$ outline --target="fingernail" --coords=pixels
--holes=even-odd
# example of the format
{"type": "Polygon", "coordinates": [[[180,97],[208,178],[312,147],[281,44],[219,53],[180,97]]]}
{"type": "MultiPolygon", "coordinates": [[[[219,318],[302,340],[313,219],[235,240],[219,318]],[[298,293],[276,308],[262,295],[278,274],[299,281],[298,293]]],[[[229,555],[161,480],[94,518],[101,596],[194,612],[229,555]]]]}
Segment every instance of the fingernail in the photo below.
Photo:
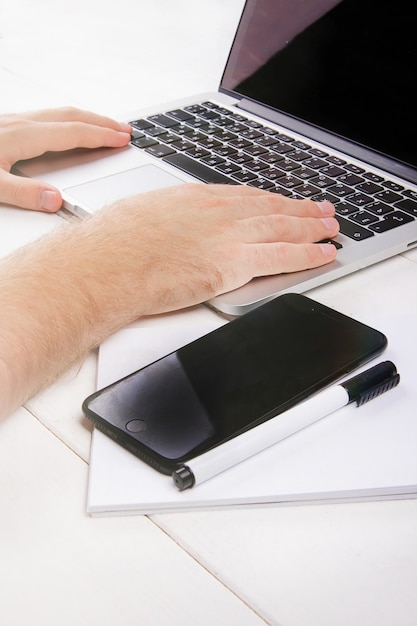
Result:
{"type": "Polygon", "coordinates": [[[335,252],[336,252],[336,248],[334,245],[330,244],[320,244],[320,247],[325,256],[334,256],[335,252]]]}
{"type": "Polygon", "coordinates": [[[333,215],[334,213],[334,206],[328,201],[321,201],[323,202],[318,202],[315,204],[319,207],[323,215],[333,215]]]}
{"type": "Polygon", "coordinates": [[[131,128],[130,124],[124,123],[120,123],[119,126],[121,131],[127,133],[131,134],[132,130],[132,126],[131,128]]]}
{"type": "Polygon", "coordinates": [[[336,223],[336,219],[333,217],[327,217],[329,218],[324,218],[320,220],[325,224],[325,225],[327,229],[332,231],[335,229],[336,223]]]}
{"type": "Polygon", "coordinates": [[[39,205],[41,210],[48,211],[53,211],[57,210],[57,204],[59,207],[60,199],[59,194],[52,190],[41,190],[39,197],[39,205]]]}

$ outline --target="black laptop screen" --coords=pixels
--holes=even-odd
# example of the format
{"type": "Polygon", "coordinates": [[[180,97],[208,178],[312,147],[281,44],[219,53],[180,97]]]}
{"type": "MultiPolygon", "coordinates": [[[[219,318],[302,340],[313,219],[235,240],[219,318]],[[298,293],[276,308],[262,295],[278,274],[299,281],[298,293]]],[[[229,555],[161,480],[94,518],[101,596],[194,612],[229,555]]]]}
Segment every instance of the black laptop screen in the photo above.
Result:
{"type": "Polygon", "coordinates": [[[393,1],[381,0],[247,0],[222,80],[220,89],[265,105],[404,162],[417,167],[416,103],[414,93],[415,71],[417,63],[415,26],[417,14],[416,4],[398,0],[393,1]]]}

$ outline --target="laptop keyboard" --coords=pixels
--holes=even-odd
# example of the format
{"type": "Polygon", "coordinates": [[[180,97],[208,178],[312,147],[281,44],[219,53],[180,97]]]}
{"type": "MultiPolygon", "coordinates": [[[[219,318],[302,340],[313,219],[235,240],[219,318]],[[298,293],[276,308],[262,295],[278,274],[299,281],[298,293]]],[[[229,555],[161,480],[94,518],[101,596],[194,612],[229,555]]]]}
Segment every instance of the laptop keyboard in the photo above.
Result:
{"type": "Polygon", "coordinates": [[[412,221],[417,217],[417,192],[304,142],[211,102],[205,102],[130,122],[133,128],[131,144],[157,158],[168,163],[206,183],[236,184],[241,183],[294,198],[309,198],[316,201],[330,200],[335,206],[341,233],[354,240],[360,241],[395,228],[412,221]]]}

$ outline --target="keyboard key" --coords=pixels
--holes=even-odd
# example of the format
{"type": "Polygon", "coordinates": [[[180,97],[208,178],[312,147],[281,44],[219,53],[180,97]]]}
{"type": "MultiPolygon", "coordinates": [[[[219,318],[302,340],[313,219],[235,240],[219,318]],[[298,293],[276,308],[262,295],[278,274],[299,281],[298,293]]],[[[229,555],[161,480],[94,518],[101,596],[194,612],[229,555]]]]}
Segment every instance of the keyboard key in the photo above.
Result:
{"type": "Polygon", "coordinates": [[[376,215],[380,216],[384,216],[388,213],[393,211],[393,207],[384,203],[377,201],[368,205],[367,204],[366,210],[371,212],[376,215]]]}
{"type": "Polygon", "coordinates": [[[163,137],[164,135],[168,134],[166,129],[160,126],[154,126],[145,129],[145,133],[148,135],[155,137],[163,137]]]}
{"type": "Polygon", "coordinates": [[[276,132],[275,135],[278,140],[284,142],[291,142],[292,140],[292,138],[283,133],[280,132],[276,132]]]}
{"type": "Polygon", "coordinates": [[[393,191],[387,189],[376,194],[375,197],[377,199],[387,203],[393,203],[398,201],[402,199],[401,195],[393,191]]]}
{"type": "Polygon", "coordinates": [[[362,177],[352,173],[345,173],[338,177],[338,181],[350,186],[354,186],[359,184],[363,182],[364,180],[362,177]]]}
{"type": "Polygon", "coordinates": [[[217,154],[223,157],[227,157],[232,158],[230,157],[235,156],[238,154],[238,150],[230,146],[223,144],[221,145],[213,148],[213,151],[217,154]]]}
{"type": "Polygon", "coordinates": [[[330,239],[325,239],[321,240],[318,242],[316,243],[329,243],[335,246],[338,250],[343,248],[343,245],[340,243],[334,240],[329,238],[330,239]]]}
{"type": "MultiPolygon", "coordinates": [[[[313,200],[317,202],[328,201],[335,205],[341,200],[337,197],[329,193],[328,191],[324,190],[320,190],[320,192],[312,198],[313,200]]],[[[357,206],[356,209],[357,211],[357,206]]]]}
{"type": "Polygon", "coordinates": [[[404,190],[404,187],[401,185],[393,181],[387,180],[383,182],[383,185],[387,188],[393,191],[400,192],[404,190]]]}
{"type": "Polygon", "coordinates": [[[319,188],[309,184],[303,184],[305,185],[298,186],[296,189],[297,194],[299,194],[304,197],[309,198],[310,198],[320,192],[319,188]]]}
{"type": "Polygon", "coordinates": [[[365,206],[373,201],[373,198],[362,193],[358,192],[349,196],[348,199],[349,202],[354,204],[358,207],[362,207],[365,206]]]}
{"type": "Polygon", "coordinates": [[[206,157],[201,158],[202,162],[206,164],[207,166],[214,167],[219,165],[225,163],[225,159],[222,158],[216,155],[210,154],[206,157]]]}
{"type": "Polygon", "coordinates": [[[311,179],[311,182],[322,189],[328,187],[334,183],[333,179],[327,176],[320,174],[320,175],[315,177],[311,179]]]}
{"type": "Polygon", "coordinates": [[[242,150],[248,154],[249,154],[254,157],[259,156],[268,151],[267,150],[267,149],[260,145],[258,145],[252,144],[254,145],[247,146],[242,150]]]}
{"type": "Polygon", "coordinates": [[[184,110],[196,115],[200,114],[202,112],[206,111],[206,108],[199,104],[193,104],[195,105],[191,105],[184,107],[184,110]]]}
{"type": "Polygon", "coordinates": [[[241,150],[247,146],[251,145],[251,143],[248,139],[240,137],[237,137],[237,138],[230,141],[230,145],[236,148],[236,149],[241,150]]]}
{"type": "Polygon", "coordinates": [[[305,151],[310,149],[311,146],[299,140],[294,140],[296,141],[292,141],[291,144],[296,149],[305,151]]]}
{"type": "Polygon", "coordinates": [[[335,178],[340,176],[345,173],[345,170],[335,165],[327,165],[325,162],[325,166],[321,167],[320,168],[321,173],[330,177],[335,178]]]}
{"type": "Polygon", "coordinates": [[[131,136],[131,140],[135,140],[141,138],[145,136],[143,132],[139,130],[133,128],[132,131],[131,136]]]}
{"type": "Polygon", "coordinates": [[[254,160],[247,161],[245,164],[245,168],[250,170],[254,172],[259,172],[263,170],[268,169],[268,165],[264,162],[261,161],[257,159],[252,159],[254,160]]]}
{"type": "Polygon", "coordinates": [[[162,126],[166,128],[169,128],[178,124],[177,120],[167,116],[167,115],[160,114],[158,115],[154,115],[149,117],[148,119],[153,123],[162,126]]]}
{"type": "Polygon", "coordinates": [[[142,130],[146,128],[152,127],[155,125],[150,122],[150,121],[143,119],[141,119],[130,122],[130,125],[137,129],[142,130]]]}
{"type": "Polygon", "coordinates": [[[290,153],[290,158],[298,162],[300,162],[310,158],[310,155],[306,152],[302,150],[295,150],[290,153]]]}
{"type": "Polygon", "coordinates": [[[231,162],[226,162],[216,166],[216,169],[226,175],[230,175],[241,170],[240,166],[231,162]]]}
{"type": "Polygon", "coordinates": [[[367,181],[357,185],[357,190],[363,192],[363,193],[372,195],[382,190],[381,186],[371,181],[367,181]]]}
{"type": "Polygon", "coordinates": [[[235,155],[231,155],[230,154],[229,159],[234,162],[242,165],[246,163],[247,162],[252,160],[252,157],[248,154],[243,153],[245,152],[239,152],[235,155]]]}
{"type": "Polygon", "coordinates": [[[183,122],[187,121],[188,122],[192,120],[195,120],[195,116],[192,115],[188,112],[182,109],[174,109],[176,110],[169,111],[166,115],[173,117],[175,120],[183,122]]]}
{"type": "Polygon", "coordinates": [[[206,101],[202,103],[202,107],[203,106],[210,109],[219,109],[219,105],[210,101],[206,101]]]}
{"type": "Polygon", "coordinates": [[[343,201],[341,202],[340,202],[335,205],[336,213],[341,216],[345,215],[349,215],[353,213],[357,212],[357,207],[347,202],[343,201]]]}
{"type": "Polygon", "coordinates": [[[338,166],[342,166],[346,164],[346,161],[343,159],[339,157],[335,156],[329,156],[327,159],[327,161],[333,164],[338,166]]]}
{"type": "Polygon", "coordinates": [[[184,139],[180,139],[179,141],[176,141],[171,144],[176,150],[181,151],[185,151],[194,148],[194,144],[191,142],[184,139]]]}
{"type": "Polygon", "coordinates": [[[246,131],[242,131],[241,136],[252,141],[258,138],[262,137],[262,132],[261,134],[258,130],[251,128],[250,128],[246,131]]]}
{"type": "Polygon", "coordinates": [[[202,146],[210,150],[220,147],[222,145],[220,141],[217,140],[210,136],[206,136],[197,142],[202,146]]]}
{"type": "Polygon", "coordinates": [[[256,174],[248,170],[244,169],[245,170],[238,171],[232,174],[233,178],[241,183],[247,183],[257,178],[256,174]]]}
{"type": "Polygon", "coordinates": [[[298,177],[304,180],[309,180],[312,178],[316,177],[317,173],[317,172],[309,168],[304,167],[302,166],[301,168],[297,169],[297,177],[298,177]]]}
{"type": "Polygon", "coordinates": [[[279,142],[272,146],[272,151],[278,154],[285,154],[292,151],[294,149],[288,144],[283,142],[279,142]]]}
{"type": "Polygon", "coordinates": [[[344,167],[351,172],[358,174],[363,174],[365,173],[365,169],[356,165],[357,164],[347,163],[344,167]]]}
{"type": "Polygon", "coordinates": [[[146,152],[158,158],[161,158],[167,155],[175,153],[175,149],[174,151],[169,145],[160,144],[156,144],[146,148],[146,152]]]}
{"type": "Polygon", "coordinates": [[[198,146],[196,146],[191,149],[186,151],[186,154],[196,159],[200,160],[206,157],[210,156],[210,152],[198,146]]]}
{"type": "Polygon", "coordinates": [[[220,128],[211,134],[213,136],[220,141],[224,142],[228,142],[236,138],[236,135],[227,130],[223,129],[224,128],[220,128]]]}
{"type": "Polygon", "coordinates": [[[383,177],[372,172],[365,172],[363,175],[363,177],[376,183],[380,183],[384,181],[383,177]]]}
{"type": "Polygon", "coordinates": [[[252,186],[258,188],[258,189],[269,190],[274,187],[274,184],[270,181],[261,177],[248,182],[249,186],[252,186]]]}
{"type": "Polygon", "coordinates": [[[176,134],[169,132],[163,135],[158,137],[158,141],[162,141],[166,144],[169,144],[180,140],[180,136],[176,134]]]}
{"type": "Polygon", "coordinates": [[[297,187],[303,184],[303,181],[302,181],[294,176],[289,175],[287,176],[283,176],[285,177],[279,179],[279,184],[284,187],[288,189],[292,189],[297,187]]]}
{"type": "Polygon", "coordinates": [[[263,135],[260,137],[255,139],[254,142],[265,147],[269,147],[274,145],[278,143],[278,140],[273,136],[263,135]]]}
{"type": "Polygon", "coordinates": [[[234,181],[230,178],[198,161],[194,160],[183,153],[177,153],[163,157],[163,161],[168,163],[206,183],[229,184],[234,184],[234,181]]]}
{"type": "Polygon", "coordinates": [[[277,168],[269,168],[265,170],[263,170],[262,175],[270,180],[274,181],[279,179],[285,176],[285,173],[277,168]]]}
{"type": "Polygon", "coordinates": [[[279,184],[275,184],[275,187],[270,189],[269,191],[275,193],[282,195],[286,197],[293,197],[293,193],[289,189],[285,189],[285,188],[280,186],[279,184]]]}
{"type": "Polygon", "coordinates": [[[309,151],[310,154],[319,158],[325,158],[329,156],[328,153],[320,149],[316,148],[311,148],[309,151]]]}
{"type": "Polygon", "coordinates": [[[198,118],[194,118],[190,120],[187,120],[187,125],[193,128],[200,129],[204,131],[204,132],[208,132],[210,126],[207,121],[206,123],[205,121],[198,118]]]}
{"type": "Polygon", "coordinates": [[[181,136],[185,139],[192,142],[197,142],[197,143],[202,140],[205,139],[205,135],[201,132],[195,129],[192,129],[183,133],[181,136]]]}
{"type": "Polygon", "coordinates": [[[144,137],[134,140],[130,143],[135,146],[139,148],[147,148],[158,143],[156,140],[150,137],[145,137],[144,135],[144,137]]]}
{"type": "Polygon", "coordinates": [[[403,195],[409,198],[413,199],[417,201],[417,191],[411,190],[405,190],[403,193],[403,195]]]}
{"type": "Polygon", "coordinates": [[[300,167],[299,164],[288,159],[284,159],[276,163],[276,167],[287,173],[292,172],[300,167]]]}
{"type": "Polygon", "coordinates": [[[350,219],[356,223],[360,224],[363,226],[367,226],[376,222],[380,220],[379,219],[378,217],[366,211],[361,211],[350,215],[350,219]]]}
{"type": "Polygon", "coordinates": [[[382,233],[407,223],[411,222],[414,218],[410,215],[403,213],[399,211],[394,211],[386,216],[384,219],[375,224],[370,226],[369,228],[378,233],[382,233]]]}
{"type": "Polygon", "coordinates": [[[246,119],[246,124],[251,127],[257,129],[263,129],[263,125],[260,123],[254,120],[248,119],[246,119]]]}
{"type": "Polygon", "coordinates": [[[336,183],[338,184],[333,185],[328,188],[328,190],[330,193],[342,198],[354,193],[354,189],[348,186],[341,183],[336,183]]]}
{"type": "Polygon", "coordinates": [[[260,160],[261,160],[268,164],[274,164],[284,160],[284,157],[280,155],[272,153],[266,153],[259,156],[260,160]]]}
{"type": "Polygon", "coordinates": [[[221,116],[219,116],[217,112],[210,110],[205,109],[199,113],[199,117],[207,121],[214,123],[218,120],[220,120],[221,116]]]}
{"type": "Polygon", "coordinates": [[[374,233],[359,225],[349,221],[342,217],[336,216],[340,226],[340,232],[346,236],[352,239],[359,241],[372,237],[374,233]]]}
{"type": "Polygon", "coordinates": [[[400,209],[404,211],[413,216],[417,217],[417,201],[408,198],[395,203],[395,207],[400,209]]]}

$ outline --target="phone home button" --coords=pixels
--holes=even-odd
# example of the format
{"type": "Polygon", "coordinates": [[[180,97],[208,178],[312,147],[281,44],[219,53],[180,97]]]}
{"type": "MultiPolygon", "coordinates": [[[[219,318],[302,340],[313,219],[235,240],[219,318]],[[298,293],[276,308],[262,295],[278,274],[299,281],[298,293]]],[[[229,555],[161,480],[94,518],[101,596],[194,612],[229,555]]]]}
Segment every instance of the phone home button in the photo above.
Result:
{"type": "Polygon", "coordinates": [[[130,432],[136,433],[141,432],[146,429],[146,423],[144,420],[138,419],[133,419],[135,420],[131,420],[125,425],[126,429],[130,432]]]}

